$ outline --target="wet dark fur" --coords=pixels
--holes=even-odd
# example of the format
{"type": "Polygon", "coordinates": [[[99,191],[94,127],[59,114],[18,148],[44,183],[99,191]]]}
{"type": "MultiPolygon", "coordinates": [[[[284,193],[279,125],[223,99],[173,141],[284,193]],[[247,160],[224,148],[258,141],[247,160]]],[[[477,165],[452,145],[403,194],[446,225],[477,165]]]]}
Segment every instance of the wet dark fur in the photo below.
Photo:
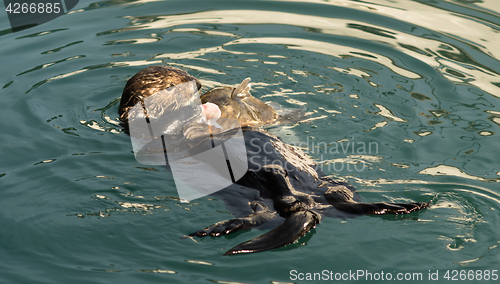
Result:
{"type": "Polygon", "coordinates": [[[294,242],[318,224],[323,216],[334,217],[352,217],[359,215],[406,214],[428,207],[428,203],[361,203],[359,197],[352,186],[346,183],[337,181],[327,177],[307,155],[298,148],[285,144],[278,138],[261,129],[245,128],[244,135],[248,161],[248,172],[234,185],[211,195],[222,199],[229,211],[239,213],[239,218],[219,222],[206,228],[191,234],[192,237],[221,236],[271,223],[278,226],[267,233],[255,239],[243,243],[227,251],[225,255],[256,252],[268,250],[284,246],[294,242]],[[271,145],[266,147],[266,151],[262,152],[264,145],[271,145]],[[243,217],[242,211],[246,211],[248,215],[243,217]]]}

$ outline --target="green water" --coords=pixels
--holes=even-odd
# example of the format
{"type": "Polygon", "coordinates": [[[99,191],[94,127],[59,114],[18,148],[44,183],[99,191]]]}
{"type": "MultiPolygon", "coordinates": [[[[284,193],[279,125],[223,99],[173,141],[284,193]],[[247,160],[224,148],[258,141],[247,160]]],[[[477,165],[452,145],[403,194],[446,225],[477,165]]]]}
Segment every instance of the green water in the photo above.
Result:
{"type": "Polygon", "coordinates": [[[43,25],[12,34],[5,13],[0,13],[0,107],[1,150],[0,175],[0,283],[370,283],[363,278],[338,281],[297,281],[289,272],[306,273],[365,271],[372,273],[422,273],[424,279],[416,283],[492,283],[497,281],[445,280],[446,271],[489,273],[500,268],[500,167],[499,163],[500,87],[500,5],[495,1],[194,1],[110,1],[94,2],[81,0],[72,12],[43,25]],[[119,97],[128,78],[150,64],[173,64],[200,78],[205,89],[222,84],[236,84],[249,75],[254,83],[252,95],[288,108],[303,107],[310,115],[306,122],[269,129],[288,143],[307,142],[306,149],[332,177],[345,179],[357,187],[364,201],[431,202],[431,208],[403,217],[361,217],[347,220],[326,218],[297,243],[284,248],[256,254],[222,257],[225,251],[264,232],[256,229],[221,238],[179,239],[184,235],[231,216],[221,201],[204,197],[187,204],[179,203],[171,174],[162,167],[143,166],[135,161],[129,137],[116,125],[119,97]],[[378,147],[369,151],[332,151],[332,145],[375,142],[378,147]],[[429,272],[438,272],[438,281],[429,281],[429,272]],[[346,166],[364,166],[360,172],[346,166]]]}

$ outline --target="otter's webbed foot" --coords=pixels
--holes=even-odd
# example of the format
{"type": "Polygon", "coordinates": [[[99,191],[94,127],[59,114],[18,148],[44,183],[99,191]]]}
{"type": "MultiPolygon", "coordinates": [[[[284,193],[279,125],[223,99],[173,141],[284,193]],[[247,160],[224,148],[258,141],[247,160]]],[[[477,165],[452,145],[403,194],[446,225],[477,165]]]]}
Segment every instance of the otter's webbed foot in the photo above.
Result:
{"type": "Polygon", "coordinates": [[[265,205],[257,202],[252,202],[251,206],[252,205],[254,212],[248,216],[243,218],[239,218],[221,221],[189,235],[189,236],[193,237],[195,236],[199,237],[212,236],[214,237],[227,235],[235,232],[248,229],[259,226],[264,223],[277,216],[276,212],[271,212],[265,205]]]}
{"type": "Polygon", "coordinates": [[[327,200],[337,209],[346,212],[355,214],[366,215],[400,214],[407,214],[427,207],[431,204],[427,203],[418,202],[412,203],[388,203],[384,202],[376,203],[363,203],[354,201],[352,191],[343,185],[337,185],[329,188],[324,194],[327,200]]]}
{"type": "Polygon", "coordinates": [[[430,203],[388,203],[384,202],[378,203],[361,203],[357,202],[351,203],[346,202],[342,203],[334,204],[335,208],[345,212],[356,214],[365,215],[372,215],[395,214],[407,214],[428,207],[430,203]]]}

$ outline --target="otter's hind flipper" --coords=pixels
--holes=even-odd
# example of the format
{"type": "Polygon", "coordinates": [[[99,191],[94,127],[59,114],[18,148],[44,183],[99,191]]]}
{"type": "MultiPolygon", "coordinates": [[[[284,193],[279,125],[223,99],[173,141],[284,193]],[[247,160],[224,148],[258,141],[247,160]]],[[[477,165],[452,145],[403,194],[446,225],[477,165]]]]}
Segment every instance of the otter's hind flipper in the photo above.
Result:
{"type": "Polygon", "coordinates": [[[233,91],[231,97],[237,96],[240,94],[249,94],[251,88],[251,84],[250,83],[251,79],[252,78],[248,77],[242,81],[233,91]]]}
{"type": "Polygon", "coordinates": [[[356,202],[354,203],[344,203],[334,204],[335,208],[345,212],[361,215],[373,215],[396,214],[407,214],[428,207],[430,203],[388,203],[384,202],[376,203],[366,203],[356,202]]]}
{"type": "Polygon", "coordinates": [[[336,209],[353,214],[364,215],[402,214],[407,214],[427,207],[431,204],[427,203],[418,202],[412,203],[389,203],[385,202],[373,203],[363,203],[354,201],[352,191],[344,185],[338,185],[330,187],[325,193],[324,196],[336,209]]]}
{"type": "Polygon", "coordinates": [[[223,255],[232,255],[236,254],[260,252],[285,246],[292,243],[304,235],[318,224],[322,217],[317,213],[308,210],[306,211],[298,211],[291,214],[282,224],[270,231],[258,237],[238,245],[228,251],[223,255]]]}

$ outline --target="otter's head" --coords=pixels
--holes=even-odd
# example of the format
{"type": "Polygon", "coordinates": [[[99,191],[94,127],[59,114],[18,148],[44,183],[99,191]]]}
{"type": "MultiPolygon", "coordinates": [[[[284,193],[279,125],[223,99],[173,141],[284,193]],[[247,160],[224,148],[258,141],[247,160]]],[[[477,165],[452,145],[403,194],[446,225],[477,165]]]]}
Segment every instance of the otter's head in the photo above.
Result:
{"type": "Polygon", "coordinates": [[[201,83],[194,77],[182,70],[174,67],[162,65],[158,65],[145,68],[129,79],[124,89],[121,99],[119,109],[120,120],[122,121],[126,129],[128,129],[129,118],[133,117],[130,112],[135,105],[139,103],[144,104],[144,99],[165,90],[164,95],[155,97],[153,112],[147,113],[151,117],[160,117],[167,111],[172,111],[184,106],[192,105],[198,97],[192,96],[192,92],[195,92],[201,88],[201,83]],[[166,92],[167,89],[178,86],[176,92],[166,92]]]}
{"type": "Polygon", "coordinates": [[[225,120],[229,120],[238,121],[241,127],[264,126],[276,122],[278,115],[273,108],[250,94],[250,78],[246,78],[241,84],[236,87],[218,87],[210,90],[201,96],[202,103],[212,103],[217,105],[221,112],[221,117],[218,121],[220,125],[223,125],[225,120]]]}

